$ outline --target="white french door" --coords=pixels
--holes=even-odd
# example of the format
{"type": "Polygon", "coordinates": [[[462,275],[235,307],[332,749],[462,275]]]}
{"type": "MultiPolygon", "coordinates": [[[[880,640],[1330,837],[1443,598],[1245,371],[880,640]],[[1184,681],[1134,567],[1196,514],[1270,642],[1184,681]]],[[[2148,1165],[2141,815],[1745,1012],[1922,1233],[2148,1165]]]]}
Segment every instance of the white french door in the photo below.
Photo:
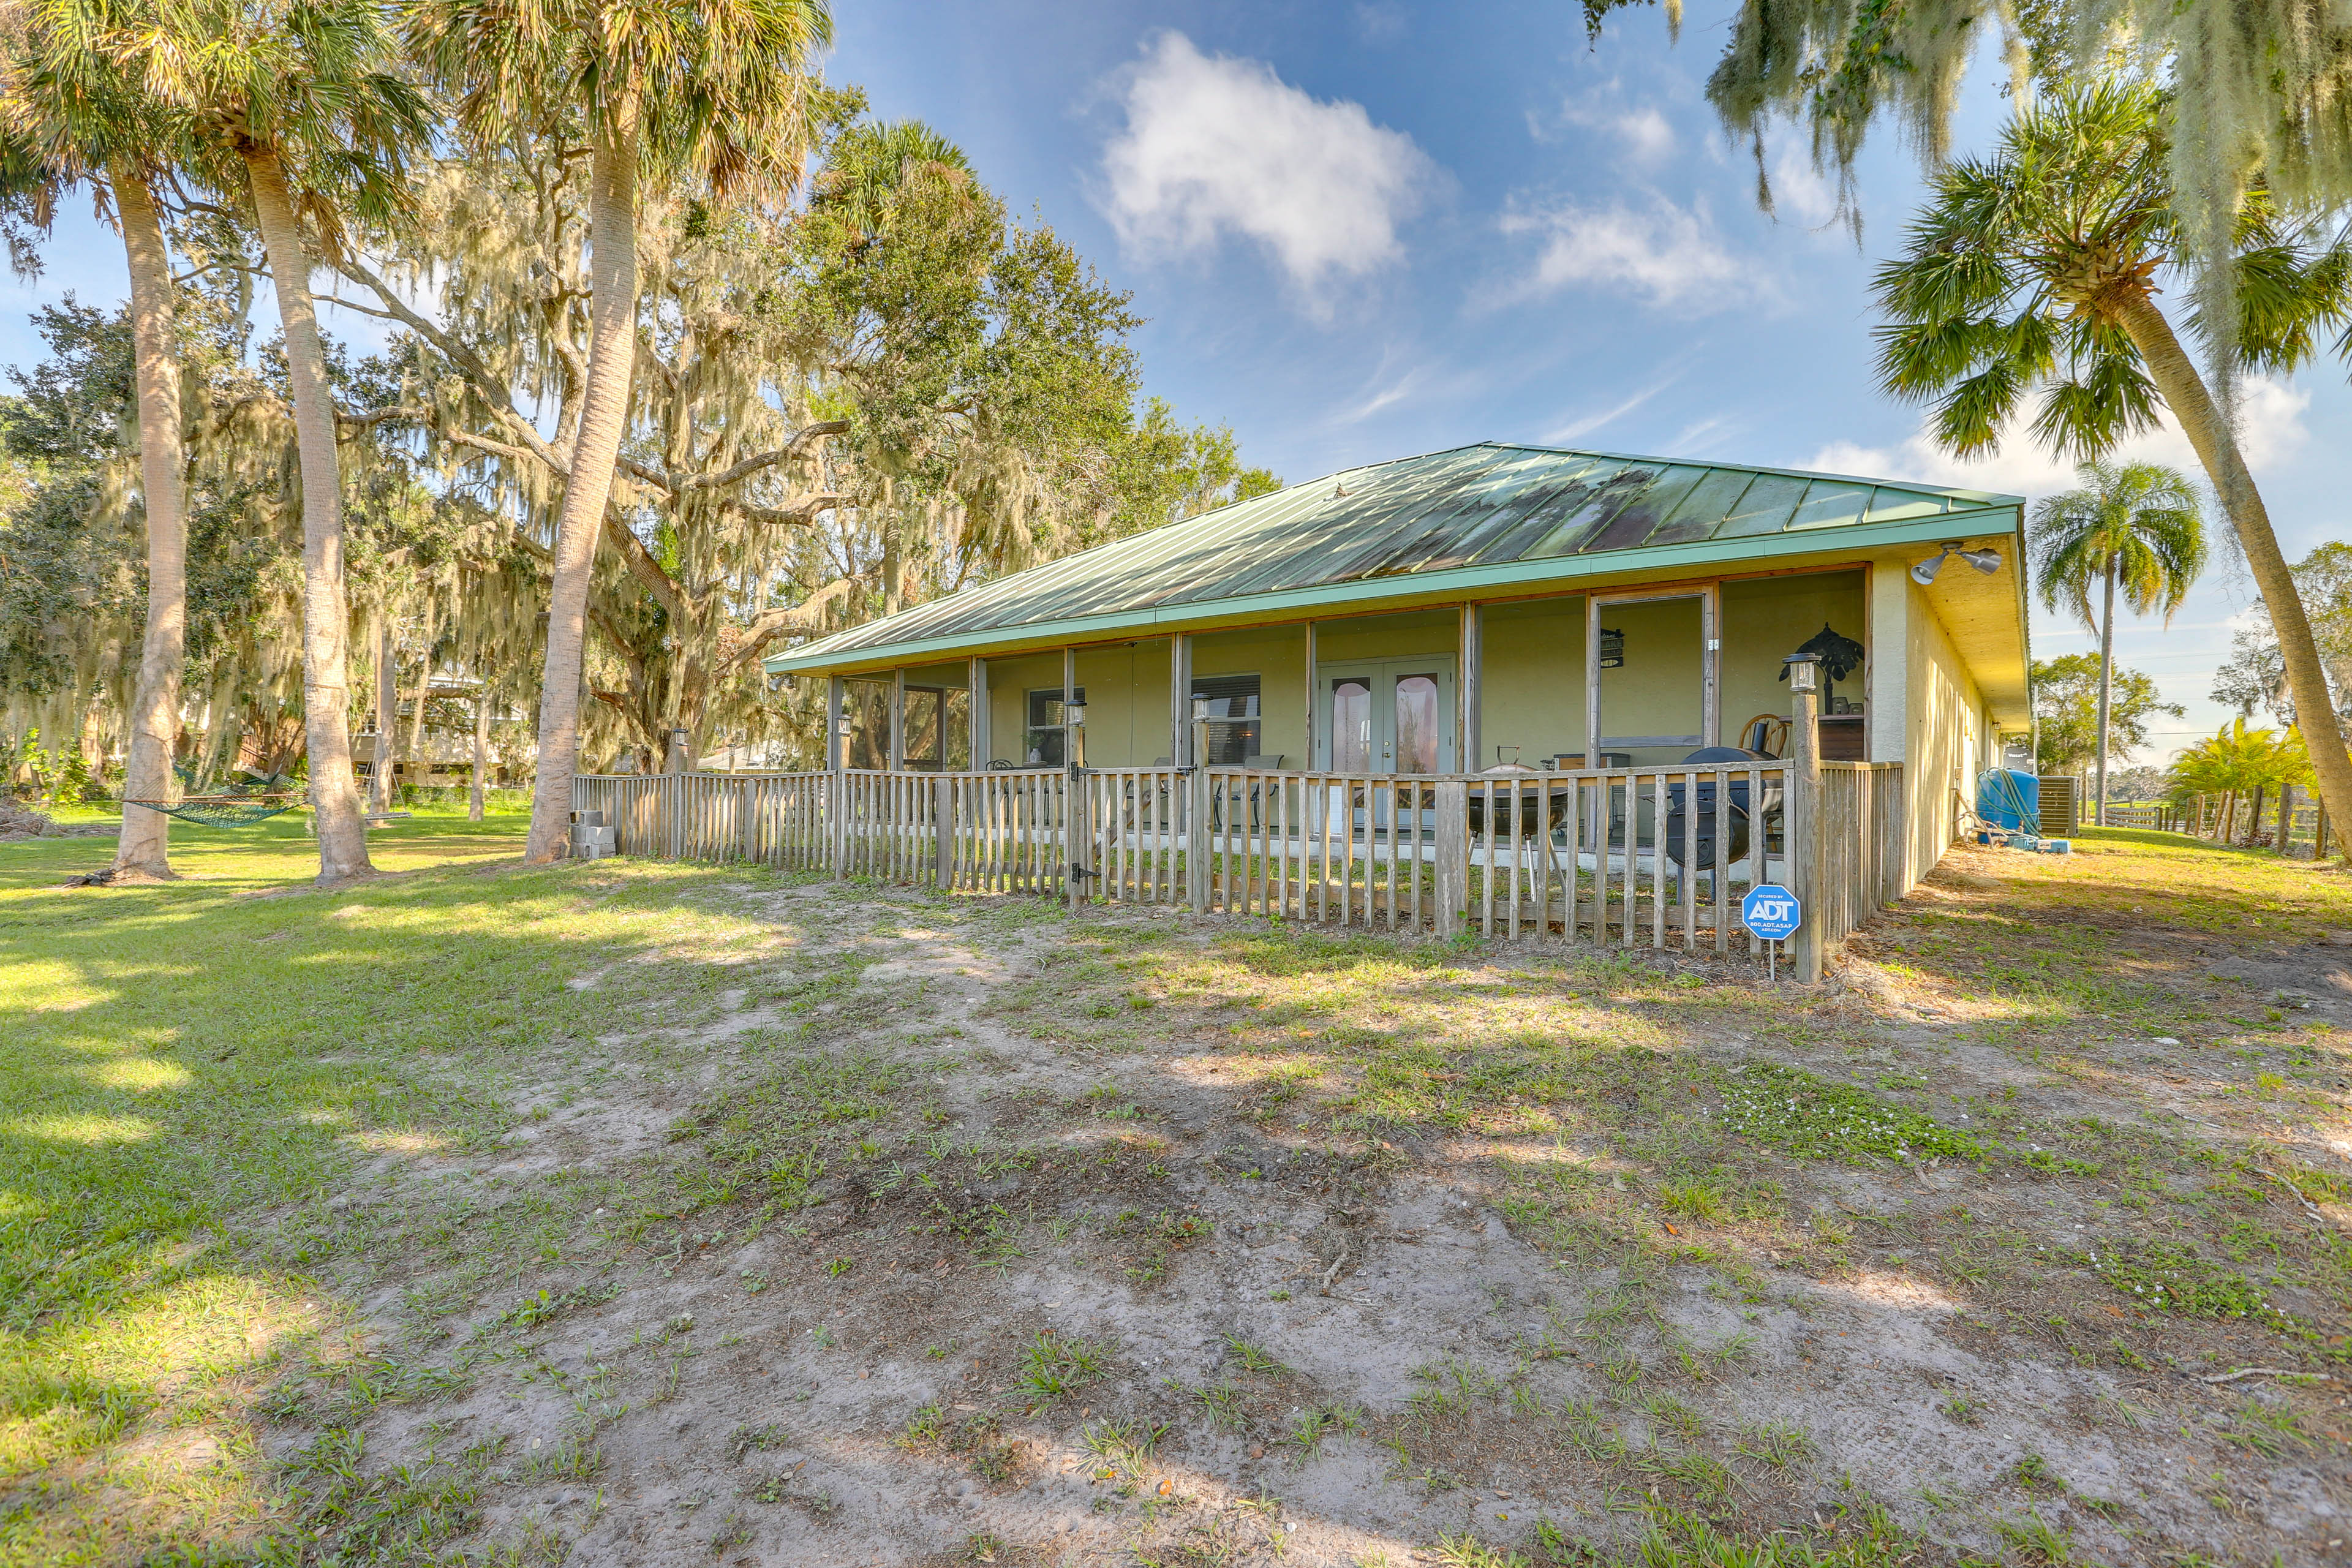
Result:
{"type": "MultiPolygon", "coordinates": [[[[1318,764],[1324,771],[1357,776],[1424,775],[1452,773],[1455,770],[1454,676],[1451,656],[1318,665],[1317,680],[1318,764]]],[[[1331,805],[1336,826],[1342,796],[1353,830],[1410,831],[1431,826],[1433,812],[1410,805],[1422,791],[1410,791],[1401,813],[1398,792],[1382,789],[1351,791],[1334,785],[1331,805]]]]}
{"type": "Polygon", "coordinates": [[[1455,771],[1454,675],[1450,656],[1436,658],[1390,659],[1318,667],[1318,764],[1322,770],[1354,774],[1436,774],[1455,771]]]}

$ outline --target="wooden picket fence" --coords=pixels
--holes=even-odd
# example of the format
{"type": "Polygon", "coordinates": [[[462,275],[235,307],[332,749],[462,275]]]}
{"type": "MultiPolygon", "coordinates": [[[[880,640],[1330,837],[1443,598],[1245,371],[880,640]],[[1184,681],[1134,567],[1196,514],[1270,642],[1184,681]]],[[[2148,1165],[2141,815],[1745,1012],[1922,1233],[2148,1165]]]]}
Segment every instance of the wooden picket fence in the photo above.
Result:
{"type": "Polygon", "coordinates": [[[1738,921],[1739,898],[1757,881],[1808,884],[1809,921],[1832,946],[1903,890],[1903,776],[1900,765],[1822,763],[1808,799],[1790,763],[1763,760],[1728,764],[1417,777],[1210,767],[580,776],[572,805],[614,826],[623,856],[745,863],[962,892],[1023,893],[1085,903],[1158,905],[1329,927],[1690,950],[1761,950],[1738,921]],[[1819,854],[1790,860],[1788,846],[1819,835],[1819,854]]]}

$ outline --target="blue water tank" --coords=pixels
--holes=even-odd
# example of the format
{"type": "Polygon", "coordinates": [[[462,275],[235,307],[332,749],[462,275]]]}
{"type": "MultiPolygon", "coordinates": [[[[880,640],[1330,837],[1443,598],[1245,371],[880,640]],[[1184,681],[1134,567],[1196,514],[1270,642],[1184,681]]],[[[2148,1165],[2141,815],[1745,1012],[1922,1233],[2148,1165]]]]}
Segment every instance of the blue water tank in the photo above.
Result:
{"type": "Polygon", "coordinates": [[[1985,822],[2006,830],[2039,833],[2039,784],[2035,775],[2016,770],[1995,768],[1981,773],[1978,785],[1977,813],[1985,822]]]}

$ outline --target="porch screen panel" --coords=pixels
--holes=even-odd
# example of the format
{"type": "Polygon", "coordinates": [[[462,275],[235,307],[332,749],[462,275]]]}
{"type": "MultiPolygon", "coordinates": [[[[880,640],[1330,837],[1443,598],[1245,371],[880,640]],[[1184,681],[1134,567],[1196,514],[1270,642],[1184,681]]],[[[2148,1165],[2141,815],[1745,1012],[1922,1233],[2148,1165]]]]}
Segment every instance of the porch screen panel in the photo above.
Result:
{"type": "Polygon", "coordinates": [[[1599,612],[1601,627],[1600,747],[1624,754],[1627,766],[1678,762],[1703,741],[1705,661],[1702,603],[1695,596],[1602,605],[1599,612]]]}
{"type": "Polygon", "coordinates": [[[889,762],[890,714],[893,689],[890,682],[852,678],[844,681],[845,713],[850,721],[845,765],[853,771],[887,769],[889,762]]]}
{"type": "Polygon", "coordinates": [[[904,721],[904,762],[908,768],[939,772],[946,763],[945,692],[940,689],[909,685],[906,688],[904,721]]]}

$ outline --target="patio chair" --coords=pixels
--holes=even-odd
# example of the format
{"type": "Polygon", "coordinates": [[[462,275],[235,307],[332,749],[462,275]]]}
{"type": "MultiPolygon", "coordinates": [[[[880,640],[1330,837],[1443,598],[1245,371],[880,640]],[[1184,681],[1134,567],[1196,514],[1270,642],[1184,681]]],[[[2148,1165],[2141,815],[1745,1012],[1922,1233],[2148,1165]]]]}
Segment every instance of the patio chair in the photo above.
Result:
{"type": "Polygon", "coordinates": [[[1759,753],[1768,758],[1780,759],[1787,751],[1790,724],[1787,717],[1768,712],[1754,716],[1741,727],[1738,744],[1740,749],[1759,753]]]}

